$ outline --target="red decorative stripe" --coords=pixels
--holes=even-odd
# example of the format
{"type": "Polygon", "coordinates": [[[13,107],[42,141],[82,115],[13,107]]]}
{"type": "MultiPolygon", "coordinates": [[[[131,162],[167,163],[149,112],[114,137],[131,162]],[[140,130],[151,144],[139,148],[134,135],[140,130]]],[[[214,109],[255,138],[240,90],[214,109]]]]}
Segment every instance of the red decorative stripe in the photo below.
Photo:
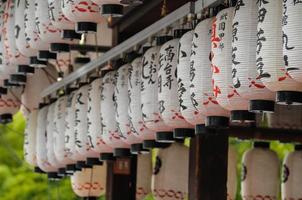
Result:
{"type": "Polygon", "coordinates": [[[144,196],[148,194],[148,192],[142,187],[137,187],[136,191],[136,195],[139,196],[143,196],[144,194],[144,196]]]}
{"type": "Polygon", "coordinates": [[[169,189],[171,190],[159,189],[154,189],[153,191],[153,195],[156,197],[165,198],[163,197],[168,197],[170,198],[184,200],[186,195],[186,194],[181,191],[176,191],[169,189]]]}
{"type": "Polygon", "coordinates": [[[91,182],[86,182],[82,184],[76,184],[72,183],[72,187],[76,189],[77,190],[81,191],[84,190],[99,190],[103,191],[104,190],[104,186],[103,188],[102,186],[99,182],[89,183],[91,182]]]}
{"type": "Polygon", "coordinates": [[[249,195],[247,196],[243,196],[243,200],[277,200],[277,197],[276,196],[262,195],[249,195]]]}
{"type": "Polygon", "coordinates": [[[0,99],[0,107],[12,107],[16,108],[20,106],[20,102],[18,101],[14,101],[13,99],[9,99],[5,100],[4,99],[0,99]]]}

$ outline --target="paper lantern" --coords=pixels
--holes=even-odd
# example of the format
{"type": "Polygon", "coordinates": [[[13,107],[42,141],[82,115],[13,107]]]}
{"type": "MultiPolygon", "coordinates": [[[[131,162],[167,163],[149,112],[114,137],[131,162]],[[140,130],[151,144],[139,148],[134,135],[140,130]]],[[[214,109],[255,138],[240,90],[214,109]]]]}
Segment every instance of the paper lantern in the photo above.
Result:
{"type": "Polygon", "coordinates": [[[299,32],[301,31],[299,26],[299,22],[301,17],[301,11],[300,13],[301,6],[300,2],[294,3],[296,2],[284,1],[283,2],[283,16],[282,20],[283,40],[283,53],[285,62],[285,66],[286,70],[291,77],[295,80],[301,83],[302,79],[301,70],[300,64],[301,66],[301,59],[299,58],[302,46],[302,44],[299,39],[299,32]]]}
{"type": "Polygon", "coordinates": [[[129,64],[125,64],[120,67],[117,71],[116,76],[116,84],[114,92],[115,108],[115,110],[117,126],[119,130],[121,135],[120,136],[122,140],[126,143],[130,145],[137,144],[141,143],[142,141],[143,140],[139,139],[138,134],[130,123],[129,119],[128,110],[129,101],[128,94],[128,80],[129,64]]]}
{"type": "Polygon", "coordinates": [[[227,199],[230,200],[234,200],[236,199],[237,189],[237,153],[235,148],[231,146],[229,146],[228,155],[228,169],[227,186],[227,199]]]}
{"type": "Polygon", "coordinates": [[[106,156],[112,157],[112,155],[113,149],[109,146],[106,143],[103,138],[103,127],[101,119],[101,93],[103,89],[102,86],[102,80],[101,78],[97,78],[91,82],[88,87],[88,110],[87,115],[88,135],[88,139],[91,140],[90,144],[93,151],[106,156]]]}
{"type": "Polygon", "coordinates": [[[232,72],[233,84],[235,89],[241,97],[249,100],[249,110],[255,112],[274,112],[274,102],[275,94],[266,88],[264,84],[261,81],[256,68],[256,64],[257,34],[257,13],[258,11],[257,0],[247,1],[249,0],[243,0],[245,1],[238,2],[235,11],[233,22],[232,56],[232,72]]]}
{"type": "Polygon", "coordinates": [[[171,141],[173,137],[173,128],[168,126],[164,123],[160,113],[158,102],[158,90],[159,92],[158,83],[159,57],[159,52],[162,44],[166,42],[169,38],[165,38],[161,37],[163,38],[158,38],[158,46],[152,47],[146,51],[143,57],[142,77],[141,82],[142,80],[141,93],[141,103],[142,107],[143,119],[147,128],[157,132],[157,137],[159,136],[163,137],[168,136],[170,137],[165,141],[171,141]]]}
{"type": "Polygon", "coordinates": [[[48,67],[44,69],[36,69],[35,72],[34,76],[31,76],[27,77],[27,80],[25,88],[21,98],[22,102],[22,103],[29,112],[35,110],[39,109],[39,103],[41,103],[41,99],[42,100],[40,95],[43,90],[56,81],[57,74],[54,68],[50,67],[48,67]]]}
{"type": "Polygon", "coordinates": [[[76,195],[83,198],[84,199],[91,200],[95,200],[99,198],[101,196],[105,194],[106,188],[106,166],[104,163],[103,166],[94,166],[93,168],[89,169],[84,169],[81,171],[75,173],[71,178],[71,185],[73,190],[76,195]]]}
{"type": "Polygon", "coordinates": [[[160,149],[158,154],[156,157],[156,162],[155,166],[153,170],[152,181],[152,191],[153,195],[156,200],[165,200],[186,199],[188,194],[188,190],[189,186],[188,187],[189,173],[188,175],[189,169],[189,151],[187,147],[183,146],[183,144],[176,143],[165,149],[160,149]],[[177,159],[181,157],[183,159],[177,159]]]}
{"type": "Polygon", "coordinates": [[[67,98],[66,96],[62,96],[55,102],[54,109],[54,123],[53,138],[53,142],[54,154],[57,161],[65,165],[65,166],[69,164],[74,164],[74,161],[67,157],[68,152],[66,148],[65,142],[66,134],[65,136],[66,126],[65,122],[66,114],[67,98]]]}
{"type": "Polygon", "coordinates": [[[212,30],[212,35],[211,39],[212,43],[212,67],[213,89],[214,95],[217,101],[221,106],[227,110],[231,111],[231,120],[234,122],[239,121],[239,122],[243,121],[250,122],[255,120],[255,115],[248,112],[248,101],[242,98],[238,93],[236,89],[233,84],[232,78],[233,74],[232,67],[232,22],[234,14],[235,8],[228,8],[219,12],[213,21],[212,30]]]}
{"type": "Polygon", "coordinates": [[[278,199],[279,177],[279,161],[277,156],[275,152],[271,151],[269,148],[269,143],[255,143],[254,148],[245,152],[243,157],[242,164],[242,170],[241,187],[242,189],[241,194],[243,199],[264,199],[262,198],[271,199],[278,199]]]}
{"type": "Polygon", "coordinates": [[[192,49],[190,61],[190,100],[194,107],[192,110],[189,106],[187,112],[191,113],[194,118],[193,123],[197,124],[202,124],[203,120],[199,118],[202,114],[207,117],[206,124],[212,126],[228,126],[229,122],[229,112],[221,107],[216,99],[213,92],[212,75],[210,55],[211,53],[211,38],[213,18],[202,20],[197,26],[196,25],[194,32],[192,45],[192,49]]]}
{"type": "Polygon", "coordinates": [[[1,106],[0,113],[0,123],[4,124],[12,122],[13,118],[13,115],[17,113],[19,111],[21,103],[20,99],[21,99],[22,88],[20,87],[13,87],[7,89],[7,94],[2,94],[0,98],[0,108],[1,106]]]}
{"type": "Polygon", "coordinates": [[[14,14],[16,6],[13,0],[9,0],[6,2],[6,6],[4,16],[4,22],[2,32],[2,37],[4,38],[3,43],[4,41],[4,51],[5,55],[7,58],[7,60],[11,66],[21,64],[21,65],[29,63],[29,59],[22,54],[20,52],[17,48],[16,44],[15,31],[15,21],[16,15],[14,14]]]}
{"type": "Polygon", "coordinates": [[[77,161],[82,161],[82,164],[85,159],[82,155],[78,153],[76,149],[75,134],[75,110],[76,96],[76,92],[74,88],[69,88],[67,91],[67,100],[65,118],[65,144],[66,158],[71,160],[74,161],[70,164],[67,164],[66,169],[66,171],[71,173],[75,171],[76,169],[76,165],[77,161]]]}
{"type": "Polygon", "coordinates": [[[298,82],[294,81],[285,68],[286,64],[284,60],[282,47],[283,43],[282,36],[284,40],[287,49],[289,47],[285,37],[283,37],[282,29],[282,8],[283,0],[277,0],[275,1],[268,1],[264,2],[260,1],[258,4],[258,28],[257,38],[258,36],[257,45],[256,55],[257,63],[257,70],[263,84],[269,89],[277,92],[276,98],[276,102],[280,104],[301,104],[302,102],[301,94],[302,88],[302,84],[298,82]]]}
{"type": "Polygon", "coordinates": [[[24,1],[17,1],[16,6],[15,13],[14,11],[15,19],[15,30],[16,46],[17,48],[20,52],[22,54],[25,56],[30,57],[36,56],[38,52],[37,49],[34,49],[31,47],[26,39],[25,30],[25,18],[24,14],[26,5],[26,1],[22,0],[24,1]]]}
{"type": "Polygon", "coordinates": [[[100,6],[101,14],[106,17],[111,17],[109,16],[116,17],[121,17],[123,14],[123,6],[120,2],[119,0],[92,0],[92,1],[100,6]]]}
{"type": "Polygon", "coordinates": [[[43,1],[39,0],[35,0],[35,6],[36,6],[35,10],[36,22],[38,30],[39,37],[40,37],[42,41],[46,42],[51,44],[50,49],[52,51],[57,52],[55,51],[61,52],[59,51],[68,52],[70,51],[69,46],[66,41],[65,42],[61,36],[62,32],[62,30],[55,27],[52,23],[51,18],[50,20],[49,9],[48,2],[44,0],[43,1]]]}
{"type": "Polygon", "coordinates": [[[26,129],[25,127],[24,136],[24,147],[23,145],[24,153],[24,158],[27,163],[33,166],[37,166],[36,155],[36,144],[37,128],[37,124],[38,110],[31,112],[27,118],[26,129]]]}
{"type": "MultiPolygon", "coordinates": [[[[64,76],[69,74],[70,72],[71,65],[73,66],[71,62],[72,55],[71,52],[61,52],[57,54],[57,56],[56,60],[51,60],[47,62],[50,63],[55,67],[58,74],[59,75],[64,76]]],[[[82,64],[81,66],[83,66],[82,64]]],[[[59,45],[60,47],[60,44],[59,45]]]]}
{"type": "MultiPolygon", "coordinates": [[[[38,33],[39,33],[38,28],[36,25],[35,8],[35,1],[25,0],[24,23],[25,33],[25,37],[27,42],[30,47],[39,51],[44,54],[44,57],[40,57],[42,56],[42,54],[38,56],[41,58],[45,60],[50,59],[55,59],[56,55],[52,53],[49,52],[49,47],[50,47],[49,43],[42,41],[38,33]]],[[[39,60],[36,56],[30,57],[31,66],[41,67],[42,66],[46,66],[47,62],[39,60]]]]}
{"type": "Polygon", "coordinates": [[[202,124],[204,124],[204,117],[197,111],[196,110],[193,104],[190,92],[191,81],[190,72],[190,64],[191,64],[190,60],[192,48],[193,37],[194,31],[188,31],[187,33],[183,35],[179,42],[178,64],[177,67],[178,96],[180,107],[181,114],[185,119],[188,122],[193,125],[202,124]]]}
{"type": "Polygon", "coordinates": [[[113,101],[114,90],[116,83],[116,74],[115,70],[110,72],[106,73],[102,80],[102,87],[103,89],[101,93],[101,116],[103,127],[103,139],[108,146],[115,149],[119,148],[120,149],[124,149],[125,154],[129,155],[130,151],[129,149],[130,147],[131,146],[123,141],[119,132],[118,127],[116,121],[114,109],[114,99],[113,101]]]}
{"type": "Polygon", "coordinates": [[[93,151],[91,142],[93,142],[88,138],[87,131],[88,131],[87,120],[88,104],[87,106],[88,100],[88,85],[86,84],[79,88],[75,95],[76,100],[75,107],[75,133],[74,131],[75,137],[75,145],[77,152],[83,156],[84,156],[85,160],[88,158],[92,158],[90,159],[97,158],[98,160],[99,155],[97,152],[93,151]]]}
{"type": "Polygon", "coordinates": [[[151,187],[152,167],[152,162],[151,155],[147,154],[148,155],[138,155],[137,158],[137,171],[136,190],[136,200],[143,200],[150,192],[151,194],[151,187]]]}
{"type": "Polygon", "coordinates": [[[128,69],[129,78],[128,79],[128,84],[129,88],[128,90],[129,102],[128,111],[129,119],[130,123],[134,129],[138,134],[139,138],[144,141],[144,146],[147,147],[159,147],[159,144],[155,142],[155,132],[147,128],[145,123],[143,119],[142,107],[140,106],[142,101],[141,96],[141,87],[142,81],[141,77],[142,71],[142,57],[137,57],[139,58],[134,59],[128,69]]]}
{"type": "Polygon", "coordinates": [[[284,200],[297,199],[301,199],[302,197],[302,193],[300,185],[301,185],[302,175],[301,171],[302,163],[302,149],[301,145],[297,145],[294,152],[289,153],[284,159],[283,163],[282,186],[282,199],[284,200]]]}
{"type": "Polygon", "coordinates": [[[81,35],[76,33],[75,30],[75,26],[74,22],[72,22],[63,14],[61,4],[63,0],[48,0],[49,8],[49,14],[51,22],[55,28],[59,29],[62,31],[61,36],[63,39],[68,40],[79,40],[81,39],[81,35]]]}
{"type": "Polygon", "coordinates": [[[98,5],[89,0],[75,0],[71,1],[67,0],[62,0],[62,4],[61,5],[63,14],[71,21],[75,23],[76,23],[76,32],[80,33],[95,32],[97,31],[97,23],[100,23],[102,20],[101,16],[99,12],[99,8],[98,5]]]}
{"type": "Polygon", "coordinates": [[[47,118],[48,106],[45,106],[38,111],[37,128],[36,149],[37,147],[37,163],[39,167],[40,168],[45,172],[55,174],[57,173],[57,168],[51,165],[48,160],[47,153],[47,134],[48,134],[46,126],[47,126],[47,118]]]}

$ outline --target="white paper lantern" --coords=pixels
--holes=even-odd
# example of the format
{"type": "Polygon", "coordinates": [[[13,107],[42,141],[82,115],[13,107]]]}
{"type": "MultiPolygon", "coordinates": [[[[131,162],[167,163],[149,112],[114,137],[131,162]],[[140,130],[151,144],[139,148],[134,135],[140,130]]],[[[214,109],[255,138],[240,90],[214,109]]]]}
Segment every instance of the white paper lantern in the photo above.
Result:
{"type": "Polygon", "coordinates": [[[71,1],[67,0],[62,0],[62,1],[61,5],[63,14],[71,21],[75,23],[76,23],[76,31],[80,33],[87,32],[96,32],[97,28],[97,23],[99,23],[103,21],[101,17],[100,12],[98,5],[89,0],[75,0],[71,1]]]}
{"type": "Polygon", "coordinates": [[[51,103],[48,108],[47,117],[46,128],[47,136],[46,140],[47,140],[46,146],[47,152],[47,159],[50,164],[58,170],[64,166],[63,164],[59,162],[55,155],[55,152],[54,147],[57,145],[54,145],[55,133],[55,108],[56,104],[55,103],[51,103]]]}
{"type": "Polygon", "coordinates": [[[178,96],[180,107],[181,114],[185,119],[187,121],[191,124],[194,125],[200,124],[204,124],[204,118],[194,107],[190,92],[190,81],[191,83],[190,76],[190,60],[192,48],[193,37],[194,31],[190,31],[185,34],[182,37],[179,42],[178,64],[177,67],[178,96]]]}
{"type": "Polygon", "coordinates": [[[66,96],[62,96],[55,102],[54,115],[54,123],[53,142],[54,154],[56,159],[61,163],[65,165],[72,164],[75,162],[69,158],[68,157],[68,152],[65,143],[66,134],[65,136],[66,126],[65,122],[66,114],[67,98],[66,96]]]}
{"type": "Polygon", "coordinates": [[[118,128],[121,134],[120,136],[123,141],[129,145],[141,143],[142,141],[138,138],[138,134],[133,128],[129,121],[128,108],[129,101],[128,96],[128,69],[130,65],[129,64],[125,64],[118,69],[116,75],[116,86],[114,92],[115,108],[116,120],[118,128]]]}
{"type": "Polygon", "coordinates": [[[22,88],[20,87],[12,87],[14,88],[10,88],[7,90],[7,94],[3,95],[1,95],[0,100],[0,119],[1,123],[8,123],[12,121],[13,117],[13,115],[17,113],[19,111],[21,103],[21,98],[22,88]]]}
{"type": "Polygon", "coordinates": [[[275,94],[267,89],[261,81],[256,69],[256,64],[257,34],[257,15],[258,11],[257,0],[244,0],[237,3],[234,16],[233,23],[232,55],[232,73],[233,83],[234,87],[240,96],[250,101],[249,106],[249,110],[259,112],[263,111],[272,112],[274,111],[274,102],[275,94]]]}
{"type": "Polygon", "coordinates": [[[231,121],[255,121],[255,115],[248,112],[248,101],[242,98],[237,91],[233,84],[232,78],[233,74],[232,67],[232,25],[235,8],[231,7],[223,10],[218,13],[213,22],[212,33],[212,67],[213,89],[214,95],[217,101],[221,106],[227,110],[231,111],[231,121]]]}
{"type": "Polygon", "coordinates": [[[229,146],[228,155],[228,169],[227,186],[227,199],[230,200],[234,200],[236,199],[237,189],[237,153],[235,148],[231,146],[229,146]]]}
{"type": "Polygon", "coordinates": [[[184,120],[184,118],[180,112],[180,105],[178,101],[177,102],[178,97],[177,82],[177,69],[176,71],[177,65],[178,55],[179,39],[174,39],[169,41],[162,45],[160,52],[159,62],[160,66],[158,72],[158,88],[159,86],[158,96],[159,110],[162,118],[165,124],[176,129],[187,128],[192,128],[193,126],[184,120]]]}
{"type": "MultiPolygon", "coordinates": [[[[283,43],[282,38],[282,8],[283,0],[271,0],[269,1],[259,1],[258,6],[258,28],[257,38],[258,36],[257,45],[256,55],[257,63],[257,70],[263,84],[269,89],[277,92],[276,102],[282,104],[291,104],[302,103],[301,96],[302,84],[293,80],[286,70],[284,60],[282,47],[283,43]]],[[[283,37],[286,47],[290,44],[286,43],[286,38],[283,37]]]]}
{"type": "Polygon", "coordinates": [[[301,17],[301,3],[299,2],[283,1],[283,17],[282,21],[283,39],[283,53],[285,62],[285,66],[286,70],[293,79],[300,82],[302,81],[301,60],[299,57],[302,49],[302,44],[299,38],[299,34],[301,31],[301,27],[300,29],[299,24],[301,17]]]}
{"type": "Polygon", "coordinates": [[[103,166],[95,166],[91,169],[82,169],[82,171],[76,172],[71,178],[71,185],[73,190],[76,195],[85,199],[96,199],[101,196],[105,194],[106,188],[106,164],[103,164],[103,166]]]}
{"type": "Polygon", "coordinates": [[[145,155],[138,155],[137,158],[137,171],[136,190],[136,200],[143,200],[150,192],[151,194],[151,187],[152,167],[152,162],[151,155],[149,154],[145,155]]]}
{"type": "Polygon", "coordinates": [[[269,147],[261,147],[260,148],[258,144],[254,144],[254,148],[245,152],[242,162],[242,178],[241,187],[242,189],[241,194],[243,199],[271,199],[275,200],[278,198],[279,180],[279,161],[276,153],[270,150],[269,147]]]}
{"type": "Polygon", "coordinates": [[[129,103],[128,110],[129,120],[132,126],[138,134],[138,137],[142,140],[155,140],[155,132],[147,128],[144,121],[143,122],[143,117],[141,103],[141,85],[142,79],[141,81],[142,67],[142,58],[140,57],[135,59],[134,59],[131,64],[128,68],[128,73],[129,75],[128,82],[129,90],[128,88],[129,99],[129,103]]]}
{"type": "Polygon", "coordinates": [[[50,19],[49,10],[49,8],[47,0],[35,0],[35,13],[37,29],[39,36],[42,40],[43,41],[47,43],[64,43],[63,39],[61,38],[61,34],[62,30],[55,27],[52,23],[50,19]]]}
{"type": "Polygon", "coordinates": [[[98,158],[99,156],[91,147],[91,140],[88,139],[88,137],[87,130],[88,132],[87,120],[88,104],[87,106],[88,98],[88,85],[84,85],[76,92],[75,96],[76,100],[75,107],[75,143],[77,152],[84,156],[86,158],[98,158]]]}
{"type": "Polygon", "coordinates": [[[101,153],[112,153],[113,151],[111,147],[107,145],[103,138],[103,126],[101,116],[101,93],[103,89],[102,86],[102,78],[98,78],[89,84],[88,93],[88,108],[87,117],[88,133],[88,137],[90,141],[91,149],[96,152],[101,153]]]}
{"type": "Polygon", "coordinates": [[[101,116],[103,128],[103,140],[104,140],[106,144],[113,148],[130,148],[130,145],[124,142],[123,141],[120,135],[117,125],[115,117],[114,106],[114,99],[113,101],[114,90],[116,83],[116,71],[111,71],[113,72],[109,72],[103,77],[102,82],[101,102],[101,116]]]}
{"type": "Polygon", "coordinates": [[[42,99],[40,94],[43,90],[56,81],[57,74],[54,68],[50,67],[48,67],[44,69],[36,69],[35,72],[34,76],[28,76],[27,79],[26,85],[21,99],[22,103],[29,112],[38,109],[42,99]]]}
{"type": "Polygon", "coordinates": [[[16,65],[21,64],[21,65],[25,64],[29,64],[29,59],[22,54],[20,52],[17,48],[16,44],[16,40],[14,36],[16,36],[15,31],[15,17],[16,19],[15,13],[14,15],[16,6],[13,0],[9,0],[6,2],[6,6],[4,16],[4,22],[2,32],[2,37],[4,38],[3,43],[4,41],[4,50],[7,57],[7,59],[10,65],[16,65]]]}
{"type": "Polygon", "coordinates": [[[165,200],[186,199],[188,194],[188,190],[189,186],[188,187],[189,173],[188,175],[189,169],[189,149],[181,144],[176,143],[165,149],[160,149],[158,154],[156,158],[156,162],[155,166],[153,170],[152,183],[152,193],[156,200],[165,200]],[[183,159],[177,159],[181,157],[183,159]]]}
{"type": "Polygon", "coordinates": [[[57,170],[57,168],[51,165],[48,160],[47,153],[47,135],[48,133],[46,128],[47,122],[47,118],[48,106],[45,106],[38,111],[37,131],[36,146],[37,144],[37,163],[40,169],[41,168],[43,171],[48,172],[56,172],[57,170]]]}
{"type": "Polygon", "coordinates": [[[292,200],[297,200],[302,198],[301,184],[302,176],[301,170],[302,166],[302,155],[301,146],[297,145],[296,147],[296,151],[289,153],[284,159],[283,163],[282,186],[282,199],[285,200],[289,200],[294,199],[292,200]]]}
{"type": "Polygon", "coordinates": [[[42,41],[38,33],[40,33],[39,32],[36,25],[35,8],[35,1],[29,0],[25,0],[25,6],[24,17],[25,21],[24,25],[25,29],[25,36],[26,40],[31,48],[38,50],[41,50],[48,51],[49,47],[49,43],[42,41]]]}
{"type": "Polygon", "coordinates": [[[37,127],[37,123],[38,111],[36,110],[32,112],[28,115],[26,126],[24,133],[24,147],[23,145],[24,153],[24,158],[27,163],[33,166],[37,166],[36,153],[36,147],[37,127]]]}
{"type": "Polygon", "coordinates": [[[194,117],[194,123],[199,124],[202,122],[199,116],[203,115],[207,117],[207,125],[213,124],[213,119],[218,119],[221,123],[215,124],[219,126],[224,126],[228,125],[229,119],[229,112],[221,107],[216,99],[216,96],[214,96],[213,89],[212,75],[210,55],[211,53],[211,44],[212,28],[213,18],[209,18],[202,21],[196,26],[194,32],[192,45],[192,49],[190,61],[190,94],[194,109],[188,109],[194,117]]]}
{"type": "Polygon", "coordinates": [[[14,12],[15,18],[15,30],[16,46],[20,53],[28,57],[36,56],[38,52],[36,49],[34,49],[31,47],[26,39],[25,30],[25,18],[24,14],[25,10],[26,2],[25,0],[19,0],[21,1],[17,1],[16,5],[15,14],[14,12]]]}
{"type": "Polygon", "coordinates": [[[160,114],[158,102],[158,90],[159,92],[158,83],[159,57],[160,46],[152,47],[146,51],[143,57],[142,79],[141,96],[142,111],[143,115],[143,120],[147,128],[154,131],[159,132],[166,132],[171,134],[173,128],[168,126],[164,123],[162,118],[160,114]]]}

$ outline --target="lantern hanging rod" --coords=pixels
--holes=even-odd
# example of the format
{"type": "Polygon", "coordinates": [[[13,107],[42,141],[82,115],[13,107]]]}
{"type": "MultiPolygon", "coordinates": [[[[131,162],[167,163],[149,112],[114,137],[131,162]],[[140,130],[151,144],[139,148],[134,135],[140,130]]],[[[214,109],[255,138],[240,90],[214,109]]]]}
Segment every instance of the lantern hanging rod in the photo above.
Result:
{"type": "MultiPolygon", "coordinates": [[[[195,12],[195,5],[193,2],[189,2],[184,5],[160,20],[151,25],[140,32],[134,35],[125,41],[111,49],[98,58],[85,65],[79,69],[73,72],[64,78],[59,82],[53,84],[44,90],[41,94],[42,97],[45,97],[54,93],[58,90],[61,89],[96,69],[101,68],[105,65],[110,61],[116,58],[130,50],[134,47],[148,42],[148,39],[154,36],[161,31],[166,28],[170,26],[174,23],[190,14],[195,12]]],[[[198,7],[199,11],[204,8],[212,5],[218,2],[221,2],[221,0],[203,0],[197,2],[198,7]]]]}

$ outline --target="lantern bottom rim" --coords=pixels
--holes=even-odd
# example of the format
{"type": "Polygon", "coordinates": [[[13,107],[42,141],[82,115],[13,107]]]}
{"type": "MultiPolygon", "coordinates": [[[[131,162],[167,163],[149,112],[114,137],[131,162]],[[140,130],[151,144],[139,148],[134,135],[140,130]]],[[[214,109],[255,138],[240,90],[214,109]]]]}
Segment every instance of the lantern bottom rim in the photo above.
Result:
{"type": "Polygon", "coordinates": [[[69,52],[70,50],[70,45],[66,43],[51,43],[50,46],[50,52],[54,53],[59,52],[69,52]]]}
{"type": "Polygon", "coordinates": [[[40,167],[36,166],[35,168],[34,166],[34,172],[37,173],[45,174],[46,172],[43,171],[40,167]]]}
{"type": "Polygon", "coordinates": [[[12,122],[13,120],[13,115],[10,113],[3,113],[5,114],[1,114],[0,117],[0,123],[3,124],[7,124],[12,122]]]}
{"type": "Polygon", "coordinates": [[[49,51],[43,50],[41,51],[39,51],[38,54],[38,60],[43,61],[49,61],[47,60],[51,59],[55,60],[57,57],[56,53],[53,53],[49,51]]]}
{"type": "Polygon", "coordinates": [[[130,151],[131,149],[131,154],[136,154],[134,155],[139,154],[146,154],[150,152],[149,149],[146,149],[144,148],[142,143],[138,143],[136,144],[132,144],[131,147],[130,151]]]}
{"type": "Polygon", "coordinates": [[[172,144],[170,143],[157,142],[156,140],[144,140],[143,142],[143,146],[145,149],[160,148],[166,148],[170,146],[172,144]]]}
{"type": "Polygon", "coordinates": [[[162,131],[164,132],[157,132],[156,135],[156,141],[159,142],[169,143],[173,143],[175,142],[174,133],[172,132],[166,131],[162,131]]]}
{"type": "Polygon", "coordinates": [[[249,111],[252,112],[256,113],[269,112],[271,113],[274,112],[275,102],[271,100],[260,100],[256,99],[258,100],[250,100],[249,103],[249,111]]]}
{"type": "Polygon", "coordinates": [[[256,117],[255,113],[250,112],[247,110],[234,110],[232,111],[231,112],[231,121],[234,122],[240,122],[238,123],[245,122],[255,122],[256,118],[256,117]]]}
{"type": "Polygon", "coordinates": [[[87,162],[85,161],[77,161],[76,166],[77,170],[81,170],[85,168],[93,168],[85,163],[87,162]]]}
{"type": "Polygon", "coordinates": [[[32,57],[30,57],[30,66],[33,67],[37,67],[41,68],[43,67],[47,67],[47,61],[43,61],[38,59],[38,57],[34,56],[32,57]]]}
{"type": "Polygon", "coordinates": [[[61,178],[58,174],[58,172],[47,172],[47,175],[48,179],[55,181],[57,181],[61,179],[61,178]]]}
{"type": "Polygon", "coordinates": [[[99,158],[87,158],[86,160],[86,164],[92,167],[95,165],[99,165],[99,166],[103,165],[103,164],[102,160],[101,162],[99,158]]]}
{"type": "Polygon", "coordinates": [[[115,161],[116,160],[113,154],[114,153],[101,153],[100,156],[100,160],[103,161],[115,161]]]}
{"type": "Polygon", "coordinates": [[[80,40],[81,38],[81,34],[78,33],[74,30],[66,30],[66,29],[62,31],[62,35],[61,35],[63,40],[80,40]]]}
{"type": "Polygon", "coordinates": [[[206,119],[206,121],[205,126],[209,128],[227,128],[229,125],[229,119],[228,117],[220,116],[208,116],[206,119]]]}
{"type": "Polygon", "coordinates": [[[68,174],[72,174],[77,170],[76,165],[77,164],[70,164],[66,165],[66,171],[68,174]]]}
{"type": "Polygon", "coordinates": [[[58,171],[58,176],[63,177],[67,176],[66,175],[66,168],[59,168],[58,171]]]}
{"type": "Polygon", "coordinates": [[[195,130],[190,128],[178,128],[174,129],[174,138],[180,139],[184,139],[188,137],[191,138],[195,136],[195,130]]]}
{"type": "Polygon", "coordinates": [[[77,22],[76,27],[76,33],[80,33],[78,34],[85,33],[93,33],[97,32],[97,23],[91,22],[77,22]]]}
{"type": "Polygon", "coordinates": [[[131,155],[130,149],[128,148],[115,148],[114,151],[114,156],[117,157],[130,157],[131,155]]]}
{"type": "Polygon", "coordinates": [[[294,91],[278,91],[276,95],[276,100],[277,104],[284,105],[301,105],[302,103],[302,92],[294,91]]]}
{"type": "Polygon", "coordinates": [[[34,74],[35,70],[34,67],[32,67],[28,65],[18,65],[18,68],[17,73],[26,75],[29,74],[34,74]]]}

